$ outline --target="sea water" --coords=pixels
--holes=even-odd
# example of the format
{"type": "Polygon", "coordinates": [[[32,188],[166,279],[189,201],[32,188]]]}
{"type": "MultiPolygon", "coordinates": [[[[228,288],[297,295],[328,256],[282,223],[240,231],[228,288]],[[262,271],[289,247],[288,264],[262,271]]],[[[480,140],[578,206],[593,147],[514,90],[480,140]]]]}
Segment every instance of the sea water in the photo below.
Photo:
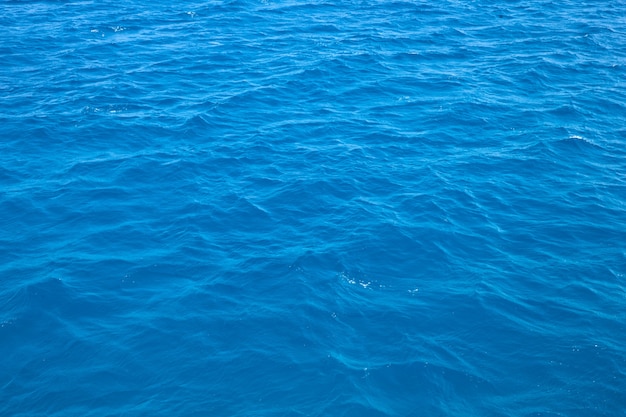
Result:
{"type": "Polygon", "coordinates": [[[3,0],[0,11],[0,416],[626,416],[626,4],[622,1],[458,0],[426,1],[359,0],[65,1],[3,0]]]}

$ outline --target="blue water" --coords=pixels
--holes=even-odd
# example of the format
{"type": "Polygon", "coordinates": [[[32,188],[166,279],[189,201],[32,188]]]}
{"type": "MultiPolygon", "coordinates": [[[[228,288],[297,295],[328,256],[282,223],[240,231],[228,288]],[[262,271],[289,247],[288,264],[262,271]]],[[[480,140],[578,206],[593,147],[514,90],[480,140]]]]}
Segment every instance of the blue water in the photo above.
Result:
{"type": "Polygon", "coordinates": [[[616,1],[322,1],[34,1],[4,0],[0,10],[0,416],[626,416],[626,2],[616,1]]]}

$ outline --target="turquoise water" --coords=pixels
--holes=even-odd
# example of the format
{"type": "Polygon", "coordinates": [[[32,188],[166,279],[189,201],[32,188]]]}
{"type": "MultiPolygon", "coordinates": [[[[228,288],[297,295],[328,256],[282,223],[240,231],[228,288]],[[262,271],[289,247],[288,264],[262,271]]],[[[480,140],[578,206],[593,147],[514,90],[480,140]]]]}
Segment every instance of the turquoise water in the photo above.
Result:
{"type": "Polygon", "coordinates": [[[64,2],[3,1],[0,11],[0,416],[626,416],[626,4],[619,1],[572,2],[510,1],[243,1],[173,2],[132,0],[64,2]]]}

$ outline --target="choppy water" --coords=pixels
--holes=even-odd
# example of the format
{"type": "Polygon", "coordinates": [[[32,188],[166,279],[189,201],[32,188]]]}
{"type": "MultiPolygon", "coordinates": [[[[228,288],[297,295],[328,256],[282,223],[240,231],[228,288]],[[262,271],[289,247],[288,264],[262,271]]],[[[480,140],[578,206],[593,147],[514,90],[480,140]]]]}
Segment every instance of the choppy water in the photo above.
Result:
{"type": "Polygon", "coordinates": [[[621,1],[251,1],[123,1],[38,2],[17,0],[0,2],[0,416],[625,416],[626,401],[626,4],[621,1]]]}

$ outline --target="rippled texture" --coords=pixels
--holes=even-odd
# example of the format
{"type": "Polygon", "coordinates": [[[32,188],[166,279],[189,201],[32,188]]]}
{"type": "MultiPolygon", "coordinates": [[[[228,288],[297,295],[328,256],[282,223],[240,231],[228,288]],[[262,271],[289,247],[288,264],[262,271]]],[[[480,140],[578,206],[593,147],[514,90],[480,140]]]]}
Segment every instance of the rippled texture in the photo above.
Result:
{"type": "Polygon", "coordinates": [[[0,416],[624,416],[626,401],[626,7],[622,1],[312,1],[125,1],[37,2],[13,0],[0,5],[0,223],[0,416]]]}

